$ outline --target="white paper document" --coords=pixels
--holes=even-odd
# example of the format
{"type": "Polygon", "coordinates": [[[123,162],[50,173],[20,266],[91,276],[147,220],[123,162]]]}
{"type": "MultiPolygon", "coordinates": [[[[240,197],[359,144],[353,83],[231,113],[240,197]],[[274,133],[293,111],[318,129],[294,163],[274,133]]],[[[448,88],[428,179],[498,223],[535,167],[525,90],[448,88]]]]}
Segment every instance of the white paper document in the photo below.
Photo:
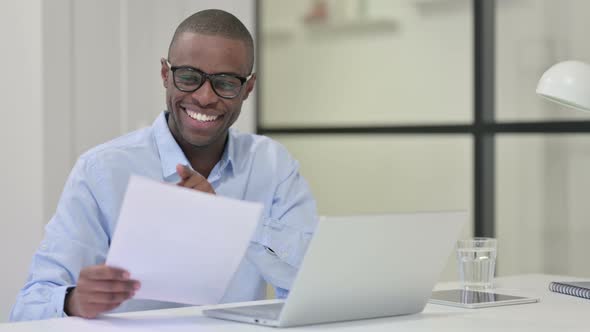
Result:
{"type": "Polygon", "coordinates": [[[106,262],[107,265],[126,269],[133,279],[140,280],[141,286],[134,298],[194,304],[217,304],[221,300],[249,245],[263,209],[261,204],[237,200],[209,194],[171,184],[162,183],[133,175],[130,179],[106,262]]]}

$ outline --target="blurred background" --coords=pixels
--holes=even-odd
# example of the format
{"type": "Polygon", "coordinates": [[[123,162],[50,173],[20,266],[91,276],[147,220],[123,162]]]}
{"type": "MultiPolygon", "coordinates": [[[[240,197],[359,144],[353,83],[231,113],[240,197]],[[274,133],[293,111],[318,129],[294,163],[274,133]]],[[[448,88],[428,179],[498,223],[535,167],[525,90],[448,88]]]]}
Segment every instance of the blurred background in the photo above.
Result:
{"type": "MultiPolygon", "coordinates": [[[[236,126],[242,131],[266,134],[283,143],[301,164],[301,171],[312,187],[321,215],[379,213],[424,210],[468,210],[473,220],[461,236],[485,235],[498,237],[498,276],[527,273],[544,273],[590,277],[590,264],[586,258],[590,250],[590,207],[585,201],[590,195],[590,141],[590,113],[564,109],[535,95],[536,82],[548,67],[561,60],[574,59],[590,62],[589,20],[590,2],[582,0],[258,0],[9,0],[0,2],[0,56],[3,78],[0,82],[0,145],[3,152],[0,167],[0,247],[3,259],[0,287],[0,322],[5,321],[18,290],[24,285],[29,262],[43,235],[43,226],[52,216],[66,178],[77,157],[87,149],[122,134],[149,125],[165,107],[164,94],[159,75],[159,58],[165,55],[174,29],[183,18],[200,9],[221,8],[236,14],[255,35],[257,46],[257,96],[249,99],[236,126]]],[[[450,258],[441,280],[457,280],[454,256],[450,258]]]]}

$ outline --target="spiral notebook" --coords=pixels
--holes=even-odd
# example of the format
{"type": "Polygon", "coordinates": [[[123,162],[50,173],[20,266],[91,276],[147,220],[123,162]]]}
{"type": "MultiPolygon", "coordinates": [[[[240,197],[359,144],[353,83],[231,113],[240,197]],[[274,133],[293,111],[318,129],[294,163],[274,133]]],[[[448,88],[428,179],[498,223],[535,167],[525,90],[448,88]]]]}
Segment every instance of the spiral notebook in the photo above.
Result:
{"type": "Polygon", "coordinates": [[[574,282],[565,281],[563,282],[551,282],[549,285],[549,290],[555,292],[583,298],[590,299],[590,281],[574,282]]]}

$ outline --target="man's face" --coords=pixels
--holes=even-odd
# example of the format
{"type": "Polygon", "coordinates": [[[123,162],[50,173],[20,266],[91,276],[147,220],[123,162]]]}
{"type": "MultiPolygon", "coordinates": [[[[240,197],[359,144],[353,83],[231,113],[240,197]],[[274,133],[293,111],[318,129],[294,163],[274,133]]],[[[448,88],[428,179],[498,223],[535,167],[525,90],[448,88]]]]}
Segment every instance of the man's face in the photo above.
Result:
{"type": "MultiPolygon", "coordinates": [[[[209,80],[194,92],[184,92],[177,89],[173,81],[172,71],[163,60],[161,71],[164,86],[166,90],[166,103],[170,112],[168,124],[172,133],[182,146],[189,146],[201,148],[223,146],[229,128],[238,118],[242,104],[254,87],[255,78],[254,76],[244,84],[239,95],[232,99],[226,99],[218,96],[213,89],[209,80]]],[[[168,62],[174,67],[189,66],[209,74],[230,73],[238,76],[245,77],[249,74],[250,62],[246,46],[242,41],[216,36],[188,33],[182,33],[177,39],[170,50],[168,62]]]]}

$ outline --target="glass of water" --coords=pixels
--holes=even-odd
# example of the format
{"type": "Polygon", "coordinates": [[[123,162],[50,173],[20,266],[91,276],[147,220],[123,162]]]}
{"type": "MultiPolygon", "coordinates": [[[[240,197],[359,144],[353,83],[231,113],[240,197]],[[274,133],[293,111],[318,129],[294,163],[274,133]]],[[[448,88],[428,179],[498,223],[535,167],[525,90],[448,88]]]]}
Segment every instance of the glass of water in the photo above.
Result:
{"type": "Polygon", "coordinates": [[[495,266],[497,251],[497,240],[493,238],[471,238],[473,239],[459,240],[457,243],[457,257],[461,287],[468,290],[484,290],[493,288],[493,281],[495,270],[495,266]]]}

